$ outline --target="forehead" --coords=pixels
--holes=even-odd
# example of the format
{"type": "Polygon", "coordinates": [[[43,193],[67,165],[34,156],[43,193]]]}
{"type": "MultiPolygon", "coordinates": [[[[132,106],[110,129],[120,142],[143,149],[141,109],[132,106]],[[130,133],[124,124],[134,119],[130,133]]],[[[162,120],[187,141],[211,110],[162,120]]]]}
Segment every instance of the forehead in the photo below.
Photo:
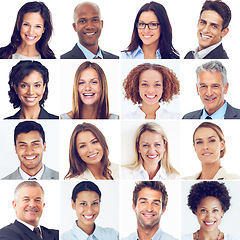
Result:
{"type": "Polygon", "coordinates": [[[140,74],[139,79],[141,81],[145,80],[150,81],[161,81],[162,83],[163,79],[162,75],[159,71],[151,69],[149,69],[144,71],[140,74]]]}
{"type": "Polygon", "coordinates": [[[99,17],[100,19],[100,12],[99,8],[95,4],[89,3],[85,3],[78,5],[75,10],[74,13],[74,17],[76,18],[80,18],[95,17],[99,17]]]}
{"type": "Polygon", "coordinates": [[[76,200],[81,201],[92,201],[98,199],[99,199],[99,195],[94,191],[82,191],[78,193],[77,196],[76,200]]]}
{"type": "Polygon", "coordinates": [[[154,132],[146,131],[142,133],[140,137],[140,142],[146,142],[155,141],[160,142],[158,141],[163,141],[162,135],[158,133],[154,132]]]}
{"type": "Polygon", "coordinates": [[[27,82],[33,82],[31,81],[35,82],[35,81],[39,82],[39,81],[43,82],[42,74],[39,72],[35,70],[34,69],[31,73],[24,77],[22,81],[27,82]]]}
{"type": "Polygon", "coordinates": [[[144,188],[140,191],[139,191],[138,195],[138,199],[136,200],[142,199],[140,198],[144,198],[150,200],[150,201],[159,200],[161,201],[162,199],[162,193],[159,191],[151,189],[151,188],[146,187],[144,188]]]}
{"type": "Polygon", "coordinates": [[[97,137],[90,131],[83,131],[79,133],[78,132],[77,139],[76,137],[77,142],[87,141],[91,141],[93,139],[97,137]]]}
{"type": "Polygon", "coordinates": [[[33,131],[31,131],[27,133],[21,133],[17,136],[16,141],[16,143],[21,142],[30,142],[38,140],[42,142],[43,141],[41,136],[39,132],[35,130],[33,131]]]}
{"type": "Polygon", "coordinates": [[[146,23],[154,21],[154,22],[158,22],[158,19],[155,13],[153,12],[155,11],[151,11],[152,10],[148,11],[144,11],[140,14],[139,19],[139,20],[144,21],[146,21],[146,23]]]}
{"type": "Polygon", "coordinates": [[[211,10],[207,10],[203,11],[200,17],[200,19],[204,20],[208,22],[217,24],[221,26],[222,26],[223,22],[223,20],[221,16],[215,11],[211,10]]]}
{"type": "Polygon", "coordinates": [[[35,198],[40,197],[38,198],[43,198],[43,193],[41,188],[37,186],[36,187],[34,186],[25,186],[21,187],[18,191],[18,199],[24,197],[28,197],[35,198]]]}
{"type": "Polygon", "coordinates": [[[200,83],[208,83],[213,84],[211,83],[216,83],[220,84],[223,83],[223,77],[220,71],[210,72],[212,71],[200,71],[198,77],[200,81],[200,83]]]}
{"type": "Polygon", "coordinates": [[[203,198],[200,202],[198,206],[205,207],[203,206],[208,207],[214,207],[212,208],[217,207],[221,207],[221,204],[219,200],[218,199],[218,198],[210,196],[203,198]]]}
{"type": "Polygon", "coordinates": [[[90,67],[85,69],[80,73],[80,78],[98,78],[98,74],[96,70],[90,67]]]}
{"type": "Polygon", "coordinates": [[[200,138],[207,138],[213,136],[218,137],[218,135],[216,131],[211,128],[204,127],[200,127],[196,132],[194,137],[195,139],[200,138]]]}
{"type": "Polygon", "coordinates": [[[44,23],[44,20],[41,15],[40,12],[27,12],[29,13],[25,13],[23,17],[23,21],[31,21],[36,23],[40,23],[40,24],[44,23]]]}

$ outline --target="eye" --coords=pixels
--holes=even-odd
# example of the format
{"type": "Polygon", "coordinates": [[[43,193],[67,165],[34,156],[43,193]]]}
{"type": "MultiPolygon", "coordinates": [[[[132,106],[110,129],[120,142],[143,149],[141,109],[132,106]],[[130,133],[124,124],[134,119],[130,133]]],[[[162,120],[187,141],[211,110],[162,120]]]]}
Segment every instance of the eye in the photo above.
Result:
{"type": "Polygon", "coordinates": [[[207,211],[205,209],[201,209],[201,212],[206,213],[207,211]]]}
{"type": "Polygon", "coordinates": [[[91,143],[94,144],[96,144],[100,141],[96,140],[95,140],[91,143]]]}
{"type": "Polygon", "coordinates": [[[147,144],[143,144],[142,147],[148,147],[150,145],[147,144]]]}
{"type": "Polygon", "coordinates": [[[159,206],[159,203],[158,202],[154,202],[154,204],[155,206],[159,206]]]}
{"type": "Polygon", "coordinates": [[[29,24],[27,23],[23,23],[23,26],[29,26],[29,24]]]}
{"type": "Polygon", "coordinates": [[[100,203],[97,202],[95,202],[91,205],[98,205],[100,203]]]}
{"type": "Polygon", "coordinates": [[[160,143],[156,143],[155,146],[160,147],[162,145],[160,143]]]}
{"type": "Polygon", "coordinates": [[[78,81],[80,82],[77,84],[82,85],[86,82],[80,81],[78,81]]]}
{"type": "Polygon", "coordinates": [[[82,24],[86,23],[86,20],[79,20],[78,23],[82,24]]]}
{"type": "Polygon", "coordinates": [[[22,88],[26,88],[27,86],[27,84],[22,84],[24,83],[20,84],[21,89],[22,88]]]}
{"type": "Polygon", "coordinates": [[[94,80],[93,82],[92,80],[92,84],[99,84],[99,81],[98,80],[94,80]]]}
{"type": "Polygon", "coordinates": [[[41,84],[36,84],[35,87],[37,88],[41,87],[41,84]]]}
{"type": "Polygon", "coordinates": [[[157,27],[159,25],[156,23],[150,23],[150,25],[149,23],[150,27],[157,27]]]}
{"type": "Polygon", "coordinates": [[[35,26],[38,28],[42,28],[42,26],[40,25],[35,26]]]}
{"type": "Polygon", "coordinates": [[[212,139],[208,142],[216,142],[216,140],[214,139],[212,139]]]}
{"type": "Polygon", "coordinates": [[[145,27],[145,23],[141,22],[139,22],[138,25],[139,26],[143,27],[144,25],[145,27]]]}
{"type": "Polygon", "coordinates": [[[99,19],[94,19],[91,21],[95,22],[99,22],[101,20],[99,19]]]}
{"type": "Polygon", "coordinates": [[[142,83],[141,86],[146,87],[149,85],[145,83],[142,83]]]}
{"type": "Polygon", "coordinates": [[[86,203],[83,202],[79,204],[82,206],[86,206],[86,203]]]}
{"type": "Polygon", "coordinates": [[[160,84],[155,84],[155,86],[159,87],[163,86],[160,84]]]}
{"type": "Polygon", "coordinates": [[[87,145],[80,145],[79,148],[81,149],[85,147],[87,145]]]}
{"type": "Polygon", "coordinates": [[[196,141],[196,144],[202,144],[204,142],[200,141],[196,141]]]}

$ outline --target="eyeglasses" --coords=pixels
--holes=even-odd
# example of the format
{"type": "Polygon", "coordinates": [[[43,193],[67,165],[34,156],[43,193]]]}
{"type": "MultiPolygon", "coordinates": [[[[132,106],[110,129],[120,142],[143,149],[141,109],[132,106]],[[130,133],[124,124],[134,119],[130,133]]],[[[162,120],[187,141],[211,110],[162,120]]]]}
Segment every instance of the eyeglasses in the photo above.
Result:
{"type": "Polygon", "coordinates": [[[136,25],[137,28],[140,29],[145,29],[147,25],[148,27],[148,28],[152,30],[156,30],[160,24],[161,23],[150,23],[146,24],[148,23],[138,22],[136,25]]]}

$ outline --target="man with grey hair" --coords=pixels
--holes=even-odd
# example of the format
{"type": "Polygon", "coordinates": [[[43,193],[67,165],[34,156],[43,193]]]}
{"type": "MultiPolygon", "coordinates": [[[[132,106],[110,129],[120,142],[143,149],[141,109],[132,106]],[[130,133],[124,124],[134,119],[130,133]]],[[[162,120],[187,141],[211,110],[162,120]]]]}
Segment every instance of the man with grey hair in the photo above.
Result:
{"type": "Polygon", "coordinates": [[[227,73],[226,69],[221,62],[217,61],[210,61],[198,67],[196,71],[197,75],[197,82],[196,86],[197,88],[197,92],[204,106],[202,110],[193,111],[183,116],[183,119],[240,119],[240,109],[234,108],[224,99],[224,95],[228,92],[229,84],[227,78],[227,73]]]}
{"type": "Polygon", "coordinates": [[[103,20],[101,20],[101,15],[100,10],[97,4],[90,2],[84,2],[77,5],[74,11],[74,16],[73,14],[74,20],[73,27],[75,31],[76,31],[78,35],[79,41],[72,50],[62,55],[61,54],[61,59],[115,59],[119,58],[119,57],[108,52],[101,50],[98,44],[98,40],[101,34],[103,26],[103,20]]]}
{"type": "Polygon", "coordinates": [[[59,231],[57,230],[47,228],[39,225],[39,222],[45,205],[44,200],[44,191],[42,187],[38,182],[34,181],[22,181],[16,188],[14,194],[14,199],[12,203],[16,213],[16,218],[15,222],[7,226],[0,229],[0,240],[21,240],[26,239],[37,240],[41,239],[54,240],[59,240],[59,231]]]}

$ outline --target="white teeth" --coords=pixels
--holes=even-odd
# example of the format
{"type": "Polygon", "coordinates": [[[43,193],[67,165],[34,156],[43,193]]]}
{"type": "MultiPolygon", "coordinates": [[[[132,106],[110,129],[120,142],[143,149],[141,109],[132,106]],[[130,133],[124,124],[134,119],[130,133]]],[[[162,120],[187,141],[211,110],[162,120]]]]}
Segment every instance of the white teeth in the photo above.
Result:
{"type": "Polygon", "coordinates": [[[93,96],[95,94],[92,93],[90,94],[82,94],[85,96],[93,96]]]}
{"type": "Polygon", "coordinates": [[[96,33],[94,32],[92,33],[84,33],[87,35],[94,35],[96,33]]]}
{"type": "Polygon", "coordinates": [[[93,215],[89,216],[84,215],[85,218],[89,219],[93,218],[93,215]]]}
{"type": "Polygon", "coordinates": [[[202,37],[206,39],[210,39],[212,37],[207,36],[202,34],[202,37]]]}
{"type": "Polygon", "coordinates": [[[152,36],[144,35],[144,38],[150,38],[152,36]]]}
{"type": "Polygon", "coordinates": [[[147,97],[152,99],[155,98],[156,95],[151,96],[153,95],[146,95],[147,97]]]}
{"type": "Polygon", "coordinates": [[[210,156],[212,154],[210,153],[206,153],[202,155],[206,156],[210,156]]]}
{"type": "Polygon", "coordinates": [[[27,100],[31,102],[35,100],[35,97],[31,98],[26,98],[27,100]]]}
{"type": "Polygon", "coordinates": [[[98,155],[96,154],[98,153],[94,154],[88,157],[91,158],[93,158],[98,155]]]}
{"type": "Polygon", "coordinates": [[[153,159],[157,157],[157,155],[148,155],[148,159],[149,158],[153,159]]]}
{"type": "Polygon", "coordinates": [[[209,226],[213,225],[215,223],[213,222],[205,222],[206,225],[209,226]]]}
{"type": "Polygon", "coordinates": [[[31,156],[33,157],[24,157],[28,160],[31,160],[37,157],[35,156],[31,156]]]}
{"type": "Polygon", "coordinates": [[[26,36],[28,39],[32,40],[36,39],[34,38],[36,37],[26,36]]]}

